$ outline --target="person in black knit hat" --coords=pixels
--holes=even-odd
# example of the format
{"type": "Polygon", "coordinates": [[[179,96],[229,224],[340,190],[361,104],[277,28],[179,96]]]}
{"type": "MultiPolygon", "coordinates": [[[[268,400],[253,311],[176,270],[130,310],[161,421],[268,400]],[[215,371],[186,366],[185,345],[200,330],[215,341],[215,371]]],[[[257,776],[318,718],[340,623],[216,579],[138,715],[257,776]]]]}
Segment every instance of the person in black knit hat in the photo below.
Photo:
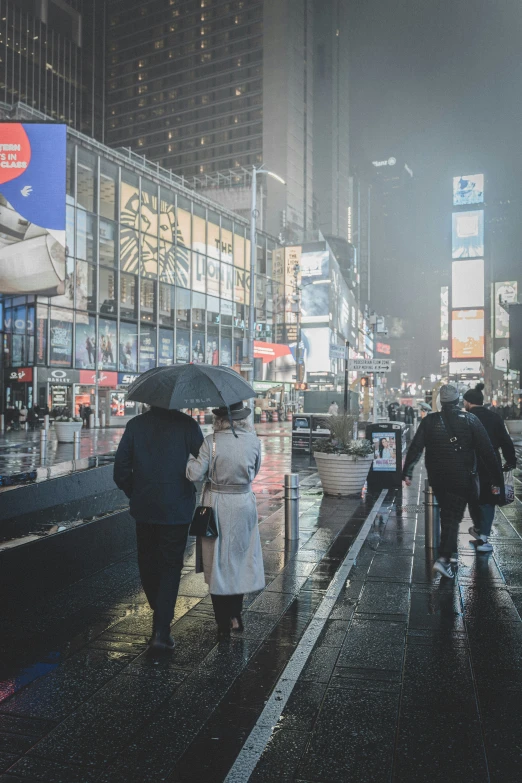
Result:
{"type": "MultiPolygon", "coordinates": [[[[513,443],[499,414],[492,410],[484,407],[483,383],[478,383],[475,388],[467,391],[463,396],[465,409],[474,415],[480,420],[487,432],[493,446],[498,463],[501,465],[500,450],[505,462],[503,467],[504,471],[512,470],[516,465],[516,455],[513,443]]],[[[477,464],[480,484],[480,496],[468,505],[473,522],[473,526],[468,531],[477,541],[476,552],[490,552],[493,548],[489,540],[495,513],[495,505],[504,501],[504,482],[500,487],[500,495],[494,495],[491,490],[491,485],[484,465],[480,459],[477,464]]]]}

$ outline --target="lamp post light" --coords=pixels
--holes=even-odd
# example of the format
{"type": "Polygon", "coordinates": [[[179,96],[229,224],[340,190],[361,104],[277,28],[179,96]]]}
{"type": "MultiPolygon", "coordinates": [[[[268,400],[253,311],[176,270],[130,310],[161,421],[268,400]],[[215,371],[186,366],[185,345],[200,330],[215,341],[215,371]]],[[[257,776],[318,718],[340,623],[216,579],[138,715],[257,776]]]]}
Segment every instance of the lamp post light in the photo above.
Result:
{"type": "Polygon", "coordinates": [[[254,380],[254,348],[255,326],[254,310],[255,304],[256,274],[256,256],[257,252],[256,231],[256,223],[258,214],[257,207],[257,174],[266,174],[282,184],[286,185],[285,180],[275,173],[265,169],[253,166],[252,173],[251,210],[250,237],[251,246],[250,249],[250,285],[249,308],[249,364],[252,366],[249,372],[251,384],[254,380]]]}

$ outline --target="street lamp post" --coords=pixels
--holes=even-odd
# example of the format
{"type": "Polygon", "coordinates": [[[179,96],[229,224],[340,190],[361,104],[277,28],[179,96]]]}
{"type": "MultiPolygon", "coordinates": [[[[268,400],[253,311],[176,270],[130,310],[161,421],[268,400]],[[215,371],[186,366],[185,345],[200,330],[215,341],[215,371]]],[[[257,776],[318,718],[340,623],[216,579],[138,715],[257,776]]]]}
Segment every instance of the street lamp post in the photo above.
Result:
{"type": "Polygon", "coordinates": [[[255,301],[256,275],[256,262],[257,246],[256,237],[257,207],[257,174],[265,174],[273,178],[285,186],[286,182],[278,175],[265,169],[253,166],[252,173],[251,210],[250,233],[250,285],[249,308],[249,362],[251,366],[249,373],[251,384],[254,380],[254,357],[255,319],[254,315],[255,301]]]}

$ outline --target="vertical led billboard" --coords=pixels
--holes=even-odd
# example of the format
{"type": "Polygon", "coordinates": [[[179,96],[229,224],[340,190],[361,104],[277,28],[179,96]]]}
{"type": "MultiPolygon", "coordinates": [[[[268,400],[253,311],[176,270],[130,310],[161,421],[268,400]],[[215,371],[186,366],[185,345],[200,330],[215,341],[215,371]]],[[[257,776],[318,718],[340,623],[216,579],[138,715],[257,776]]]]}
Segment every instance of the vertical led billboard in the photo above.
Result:
{"type": "Polygon", "coordinates": [[[475,210],[471,211],[455,212],[452,217],[452,259],[476,258],[484,256],[484,214],[483,210],[475,210]]]}
{"type": "Polygon", "coordinates": [[[39,294],[56,295],[65,293],[66,271],[65,233],[66,225],[66,126],[57,124],[2,122],[0,126],[0,292],[14,294],[39,294]]]}
{"type": "Polygon", "coordinates": [[[482,204],[484,200],[484,174],[476,174],[474,175],[466,175],[458,176],[453,178],[453,202],[454,206],[465,206],[469,205],[482,204]]]}
{"type": "Polygon", "coordinates": [[[441,286],[441,319],[440,323],[441,335],[441,340],[445,341],[449,339],[449,286],[441,286]]]}
{"type": "Polygon", "coordinates": [[[510,281],[508,282],[497,282],[494,286],[494,299],[495,327],[495,337],[500,339],[509,337],[509,314],[507,309],[501,306],[501,302],[508,304],[517,301],[517,293],[518,286],[517,281],[510,281]]]}
{"type": "Polygon", "coordinates": [[[484,307],[484,263],[483,259],[474,259],[472,260],[453,261],[452,266],[452,308],[456,309],[472,307],[484,307]]]}
{"type": "Polygon", "coordinates": [[[477,359],[484,358],[484,309],[474,309],[472,310],[454,310],[452,313],[452,359],[477,359]]]}

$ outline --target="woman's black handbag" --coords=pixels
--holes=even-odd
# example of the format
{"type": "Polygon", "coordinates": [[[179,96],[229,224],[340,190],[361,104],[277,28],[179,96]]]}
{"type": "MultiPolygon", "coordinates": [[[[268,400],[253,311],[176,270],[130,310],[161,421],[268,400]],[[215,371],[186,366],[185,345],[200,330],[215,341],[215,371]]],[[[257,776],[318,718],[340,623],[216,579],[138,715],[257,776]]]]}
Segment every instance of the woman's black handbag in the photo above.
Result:
{"type": "MultiPolygon", "coordinates": [[[[189,536],[198,536],[206,538],[214,538],[218,537],[218,530],[216,521],[213,510],[212,505],[208,506],[200,505],[195,510],[189,531],[189,536]]],[[[212,503],[212,475],[214,467],[216,445],[214,433],[213,439],[212,452],[212,462],[209,471],[210,499],[210,503],[212,503]]]]}

